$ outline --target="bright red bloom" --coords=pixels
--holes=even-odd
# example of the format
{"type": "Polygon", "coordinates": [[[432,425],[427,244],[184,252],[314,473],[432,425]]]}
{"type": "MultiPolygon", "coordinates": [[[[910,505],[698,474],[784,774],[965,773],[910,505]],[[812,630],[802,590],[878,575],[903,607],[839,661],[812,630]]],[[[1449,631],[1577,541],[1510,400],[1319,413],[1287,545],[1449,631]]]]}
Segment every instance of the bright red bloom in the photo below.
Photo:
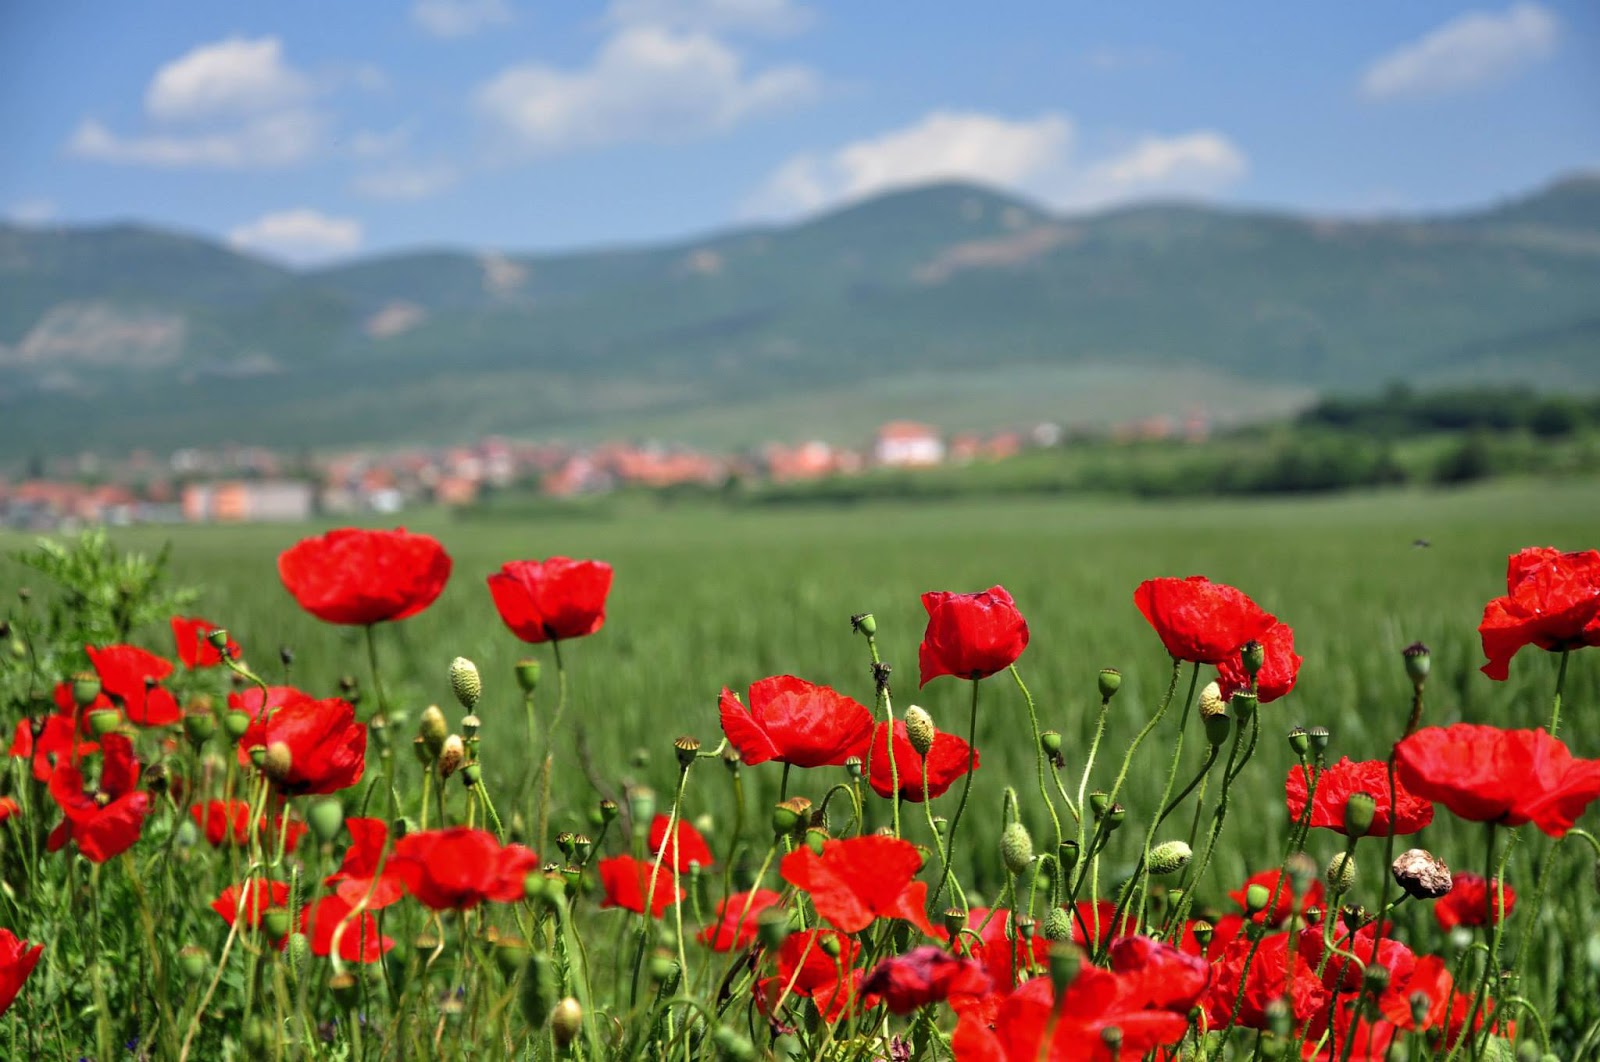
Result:
{"type": "Polygon", "coordinates": [[[1290,967],[1289,934],[1275,933],[1263,937],[1244,977],[1244,962],[1252,947],[1251,940],[1242,935],[1231,942],[1213,966],[1213,984],[1204,1004],[1213,1027],[1225,1024],[1233,1010],[1243,976],[1244,990],[1237,1023],[1244,1028],[1264,1029],[1268,1027],[1267,1007],[1277,998],[1287,998],[1295,1023],[1309,1020],[1328,1005],[1329,993],[1303,954],[1297,951],[1292,955],[1293,968],[1290,967]]]}
{"type": "MultiPolygon", "coordinates": [[[[1387,761],[1353,761],[1342,758],[1318,773],[1310,825],[1344,833],[1344,808],[1349,797],[1355,793],[1367,793],[1377,802],[1369,834],[1376,836],[1390,836],[1390,809],[1387,761]]],[[[1407,789],[1396,774],[1395,795],[1399,810],[1395,831],[1396,835],[1413,834],[1433,821],[1433,805],[1407,789]]],[[[1286,783],[1286,798],[1291,819],[1298,820],[1304,813],[1308,791],[1306,772],[1301,765],[1290,768],[1286,783]]]]}
{"type": "Polygon", "coordinates": [[[391,531],[347,528],[331,530],[322,536],[303,539],[278,556],[280,580],[302,608],[327,623],[362,625],[407,618],[424,610],[439,596],[451,572],[452,562],[440,543],[429,535],[411,533],[402,528],[391,531]]]}
{"type": "Polygon", "coordinates": [[[139,725],[154,726],[169,725],[181,721],[181,713],[173,694],[156,684],[172,672],[174,665],[160,657],[132,645],[113,645],[100,648],[86,645],[85,650],[100,679],[104,693],[120,702],[128,720],[139,725]]]}
{"type": "Polygon", "coordinates": [[[1165,577],[1142,582],[1134,593],[1134,602],[1159,636],[1170,655],[1183,661],[1220,665],[1238,657],[1240,649],[1251,640],[1261,640],[1278,621],[1237,588],[1212,582],[1201,575],[1185,578],[1165,577]]]}
{"type": "Polygon", "coordinates": [[[748,947],[756,938],[758,931],[758,917],[761,912],[780,903],[782,898],[778,892],[767,889],[757,889],[753,891],[736,893],[719,903],[715,912],[716,921],[700,930],[696,938],[715,951],[722,952],[748,947]]]}
{"type": "Polygon", "coordinates": [[[721,693],[719,707],[723,731],[746,764],[754,765],[772,760],[801,767],[840,766],[852,755],[863,755],[873,727],[871,712],[861,704],[827,686],[814,684],[788,674],[761,679],[749,686],[749,709],[726,687],[721,693]]]}
{"type": "MultiPolygon", "coordinates": [[[[1320,1051],[1309,1036],[1302,1046],[1302,1059],[1311,1062],[1340,1062],[1345,1059],[1367,1059],[1376,1062],[1387,1059],[1389,1049],[1394,1042],[1395,1026],[1388,1021],[1367,1019],[1358,999],[1348,996],[1334,1003],[1328,1037],[1322,1041],[1320,1051]],[[1348,1051],[1344,1050],[1346,1041],[1353,1038],[1348,1051]]],[[[1386,991],[1379,1001],[1391,994],[1386,991]]]]}
{"type": "Polygon", "coordinates": [[[1112,970],[1123,977],[1123,997],[1128,1002],[1145,1008],[1187,1013],[1207,991],[1211,977],[1211,968],[1205,960],[1150,937],[1134,935],[1119,938],[1112,943],[1109,952],[1112,970]]]}
{"type": "Polygon", "coordinates": [[[1377,929],[1377,923],[1369,923],[1352,934],[1341,922],[1333,929],[1333,944],[1339,951],[1352,953],[1361,963],[1353,962],[1335,951],[1324,964],[1323,926],[1310,926],[1301,931],[1299,942],[1300,951],[1314,970],[1321,968],[1323,985],[1332,993],[1352,993],[1362,989],[1362,963],[1368,968],[1375,963],[1389,970],[1389,982],[1383,992],[1399,994],[1403,999],[1416,962],[1416,957],[1410,948],[1386,935],[1374,951],[1377,929]]]}
{"type": "Polygon", "coordinates": [[[618,907],[641,914],[645,913],[647,895],[649,899],[650,916],[659,918],[665,909],[687,894],[681,889],[674,889],[674,878],[671,866],[664,863],[658,867],[653,860],[640,860],[626,854],[599,860],[598,872],[605,894],[601,907],[618,907]]]}
{"type": "MultiPolygon", "coordinates": [[[[204,618],[194,617],[172,616],[170,623],[180,661],[189,669],[215,666],[222,663],[223,655],[209,642],[208,635],[219,626],[204,618]]],[[[240,646],[230,636],[225,644],[229,659],[238,659],[241,654],[240,646]]]]}
{"type": "Polygon", "coordinates": [[[926,758],[927,787],[924,791],[923,768],[924,760],[910,743],[905,723],[897,719],[893,725],[893,767],[887,752],[889,724],[882,721],[874,726],[871,748],[867,753],[870,786],[878,795],[888,798],[895,792],[894,783],[897,771],[900,796],[915,804],[941,796],[953,783],[979,764],[978,754],[959,736],[941,731],[937,733],[926,758]]]}
{"type": "Polygon", "coordinates": [[[104,710],[118,710],[102,690],[89,705],[81,710],[76,704],[72,682],[58,682],[53,691],[53,699],[59,714],[66,717],[78,717],[82,734],[88,736],[94,734],[89,719],[89,714],[104,710]]]}
{"type": "Polygon", "coordinates": [[[1441,803],[1462,819],[1516,826],[1531,822],[1551,836],[1562,837],[1600,792],[1600,761],[1573,758],[1565,744],[1541,730],[1505,730],[1490,726],[1460,723],[1451,726],[1422,728],[1396,745],[1397,776],[1417,795],[1441,803]]]}
{"type": "Polygon", "coordinates": [[[667,844],[667,851],[663,859],[663,865],[670,868],[675,864],[679,873],[687,873],[693,863],[707,869],[714,864],[712,853],[704,838],[694,826],[680,820],[673,829],[673,839],[668,842],[667,831],[669,816],[659,813],[652,822],[648,838],[649,851],[653,855],[662,849],[663,844],[667,844]]]}
{"type": "MultiPolygon", "coordinates": [[[[58,766],[71,762],[74,757],[74,723],[71,715],[53,714],[38,722],[39,734],[34,733],[35,720],[25,718],[18,720],[9,753],[12,758],[31,760],[32,774],[37,782],[48,783],[58,766]]],[[[94,742],[79,741],[76,745],[76,756],[81,757],[98,751],[99,745],[94,742]]]]}
{"type": "MultiPolygon", "coordinates": [[[[1273,701],[1293,691],[1302,659],[1294,650],[1294,631],[1287,624],[1276,622],[1257,639],[1263,647],[1263,663],[1255,678],[1257,695],[1261,705],[1273,701]]],[[[1233,653],[1217,664],[1220,691],[1223,699],[1229,699],[1237,692],[1250,689],[1251,680],[1239,653],[1233,653]]]]}
{"type": "Polygon", "coordinates": [[[396,843],[389,861],[390,869],[420,902],[433,909],[469,909],[484,901],[513,902],[523,898],[525,877],[539,866],[536,854],[518,843],[502,847],[496,837],[489,831],[464,827],[409,833],[396,843]]]}
{"type": "Polygon", "coordinates": [[[1114,972],[1085,964],[1058,1003],[1049,977],[1036,977],[997,1001],[994,1007],[963,1008],[951,1045],[960,1062],[1109,1062],[1114,1058],[1139,1058],[1158,1047],[1173,1045],[1189,1030],[1187,1016],[1168,1010],[1143,1008],[1129,991],[1128,982],[1114,972]],[[1114,1026],[1121,1034],[1120,1049],[1115,1055],[1102,1034],[1114,1026]]]}
{"type": "Polygon", "coordinates": [[[350,905],[367,897],[367,909],[378,910],[396,902],[405,895],[405,883],[390,860],[380,864],[388,837],[388,826],[382,819],[354,817],[345,820],[344,824],[352,839],[338,871],[324,879],[324,885],[336,886],[336,894],[350,905]],[[378,883],[373,885],[374,876],[378,883]]]}
{"type": "Polygon", "coordinates": [[[106,735],[102,745],[104,753],[98,789],[86,793],[86,782],[78,765],[67,763],[58,765],[49,783],[49,792],[66,817],[48,837],[48,851],[57,851],[71,839],[92,862],[102,863],[131,847],[140,837],[144,820],[150,808],[150,794],[136,789],[141,772],[128,737],[114,732],[106,735]]]}
{"type": "Polygon", "coordinates": [[[245,925],[251,928],[259,928],[263,917],[269,909],[287,905],[291,893],[287,883],[255,877],[250,880],[247,891],[237,883],[228,885],[210,906],[230,927],[234,925],[237,918],[242,917],[245,925]]]}
{"type": "Polygon", "coordinates": [[[486,578],[494,603],[505,625],[523,642],[536,643],[581,637],[597,632],[604,625],[606,600],[613,580],[613,568],[605,562],[556,557],[543,561],[514,561],[503,564],[500,571],[486,578]]]}
{"type": "Polygon", "coordinates": [[[21,807],[13,797],[0,797],[0,824],[21,814],[21,807]]]}
{"type": "Polygon", "coordinates": [[[1497,882],[1492,894],[1486,881],[1481,875],[1468,871],[1458,871],[1453,874],[1453,884],[1450,892],[1434,902],[1434,915],[1441,929],[1448,931],[1458,926],[1476,927],[1491,926],[1513,913],[1516,903],[1516,890],[1503,882],[1497,882]]]}
{"type": "Polygon", "coordinates": [[[913,880],[923,863],[914,843],[898,838],[872,835],[842,840],[826,840],[820,856],[803,846],[785,856],[779,868],[783,879],[809,894],[817,914],[845,933],[859,932],[880,917],[905,919],[930,936],[938,935],[925,914],[927,883],[913,880]]]}
{"type": "Polygon", "coordinates": [[[1600,550],[1564,553],[1549,547],[1528,548],[1508,557],[1506,595],[1487,602],[1479,629],[1484,654],[1489,660],[1481,670],[1494,680],[1507,680],[1510,659],[1522,648],[1531,644],[1547,651],[1558,652],[1600,644],[1600,550]]]}
{"type": "MultiPolygon", "coordinates": [[[[201,804],[190,805],[190,813],[211,847],[220,847],[224,845],[243,846],[248,843],[249,827],[249,803],[241,800],[211,800],[201,804]]],[[[283,821],[281,814],[269,823],[263,815],[258,827],[266,845],[275,849],[283,821]]],[[[285,851],[293,851],[307,831],[306,825],[292,818],[288,822],[285,851]]]]}
{"type": "Polygon", "coordinates": [[[1252,875],[1241,888],[1230,893],[1230,897],[1243,908],[1247,907],[1247,893],[1250,886],[1259,884],[1265,888],[1270,899],[1276,887],[1278,900],[1271,907],[1256,913],[1251,920],[1275,926],[1284,923],[1295,913],[1303,915],[1308,910],[1322,906],[1325,893],[1324,884],[1319,880],[1313,881],[1304,896],[1296,899],[1291,878],[1277,870],[1268,870],[1252,875]],[[1277,887],[1281,874],[1282,886],[1277,887]]]}
{"type": "Polygon", "coordinates": [[[250,724],[238,744],[241,751],[280,744],[287,746],[290,754],[288,771],[272,779],[280,792],[290,795],[328,794],[358,783],[364,773],[367,732],[365,725],[355,721],[354,707],[344,699],[310,700],[293,700],[250,724]]]}
{"type": "Polygon", "coordinates": [[[984,678],[1010,667],[1026,648],[1029,638],[1028,626],[1009,593],[998,584],[986,591],[967,594],[942,591],[925,592],[921,599],[929,618],[919,650],[920,687],[942,674],[975,681],[984,678]]]}
{"type": "MultiPolygon", "coordinates": [[[[1453,1048],[1460,1037],[1473,1006],[1473,994],[1455,991],[1453,977],[1445,960],[1433,954],[1418,957],[1404,997],[1385,995],[1379,1002],[1383,1016],[1398,1028],[1410,1031],[1444,1030],[1444,1049],[1453,1048]],[[1411,998],[1418,995],[1425,997],[1429,1004],[1421,1022],[1415,1020],[1411,1007],[1411,998]]],[[[1493,1014],[1493,1000],[1486,997],[1474,1028],[1481,1030],[1488,1015],[1493,1014]]]]}
{"type": "Polygon", "coordinates": [[[924,945],[905,954],[883,960],[867,975],[860,989],[865,994],[881,997],[893,1014],[906,1015],[927,1004],[982,997],[991,991],[991,982],[983,967],[971,959],[960,958],[937,946],[924,945]]]}
{"type": "Polygon", "coordinates": [[[8,929],[0,928],[0,1015],[4,1015],[33,971],[42,954],[43,946],[30,944],[16,936],[8,929]]]}
{"type": "Polygon", "coordinates": [[[814,929],[790,934],[778,948],[777,976],[763,980],[757,988],[757,1003],[768,1014],[784,994],[811,998],[824,1021],[833,1022],[843,1016],[856,997],[863,972],[852,967],[859,955],[860,945],[849,937],[830,929],[814,929]],[[838,945],[838,955],[830,956],[823,945],[825,940],[838,945]]]}
{"type": "MultiPolygon", "coordinates": [[[[301,702],[317,700],[313,696],[291,686],[268,686],[264,697],[261,688],[251,686],[241,691],[229,692],[227,702],[230,710],[247,712],[253,717],[260,714],[264,704],[267,709],[281,708],[301,702]]],[[[240,762],[248,763],[248,757],[240,762]]]]}
{"type": "MultiPolygon", "coordinates": [[[[300,931],[309,937],[312,954],[319,956],[331,956],[334,937],[339,927],[355,906],[338,895],[321,897],[315,904],[304,907],[301,912],[300,931]]],[[[377,919],[364,909],[358,916],[349,920],[339,940],[340,958],[345,961],[364,963],[377,962],[394,947],[393,939],[380,933],[377,919]]]]}

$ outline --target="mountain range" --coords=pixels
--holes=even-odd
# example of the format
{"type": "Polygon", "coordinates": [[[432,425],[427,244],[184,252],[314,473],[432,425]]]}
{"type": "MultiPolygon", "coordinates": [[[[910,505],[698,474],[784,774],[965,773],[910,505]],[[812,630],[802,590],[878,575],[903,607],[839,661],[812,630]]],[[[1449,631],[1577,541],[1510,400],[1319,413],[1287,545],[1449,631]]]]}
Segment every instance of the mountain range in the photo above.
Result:
{"type": "Polygon", "coordinates": [[[1317,391],[1371,391],[1400,378],[1420,388],[1503,381],[1566,389],[1600,384],[1600,176],[1572,176],[1512,201],[1448,215],[1352,219],[1162,202],[1068,216],[984,187],[942,183],[883,195],[793,225],[749,228],[653,247],[542,254],[440,250],[384,255],[299,271],[197,237],[129,223],[80,228],[0,226],[0,456],[250,443],[285,448],[456,441],[492,433],[534,438],[641,435],[722,446],[852,435],[890,418],[915,417],[955,430],[1047,420],[1076,424],[1186,410],[1224,421],[1286,412],[1317,391]]]}

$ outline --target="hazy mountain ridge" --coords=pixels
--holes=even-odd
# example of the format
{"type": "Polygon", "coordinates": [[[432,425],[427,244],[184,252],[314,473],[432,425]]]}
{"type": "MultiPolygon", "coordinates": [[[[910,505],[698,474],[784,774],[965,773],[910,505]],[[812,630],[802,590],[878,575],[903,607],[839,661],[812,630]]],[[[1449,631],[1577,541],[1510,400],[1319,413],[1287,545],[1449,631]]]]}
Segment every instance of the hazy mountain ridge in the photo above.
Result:
{"type": "MultiPolygon", "coordinates": [[[[386,255],[299,272],[196,238],[133,225],[0,230],[0,451],[296,440],[309,443],[457,438],[485,430],[541,435],[629,425],[736,403],[792,399],[793,423],[770,422],[777,435],[807,423],[806,403],[860,382],[987,371],[1025,383],[1039,366],[1185,367],[1276,386],[1356,388],[1400,376],[1431,384],[1536,375],[1553,386],[1592,381],[1600,339],[1600,176],[1570,177],[1526,197],[1450,217],[1334,219],[1181,204],[1143,204],[1090,215],[1059,216],[991,189],[945,184],[889,194],[790,226],[736,230],[666,245],[541,255],[430,251],[386,255]]],[[[1004,397],[987,398],[1003,423],[1004,397]]]]}

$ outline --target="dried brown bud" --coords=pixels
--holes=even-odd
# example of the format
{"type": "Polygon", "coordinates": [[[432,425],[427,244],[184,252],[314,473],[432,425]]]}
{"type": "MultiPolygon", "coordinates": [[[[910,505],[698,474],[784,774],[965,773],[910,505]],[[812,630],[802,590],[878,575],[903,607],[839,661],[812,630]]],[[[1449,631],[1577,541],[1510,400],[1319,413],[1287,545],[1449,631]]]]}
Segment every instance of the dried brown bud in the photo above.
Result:
{"type": "Polygon", "coordinates": [[[1448,866],[1443,860],[1420,848],[1406,851],[1396,858],[1391,869],[1394,879],[1408,895],[1417,899],[1436,899],[1449,893],[1453,887],[1453,878],[1448,866]]]}

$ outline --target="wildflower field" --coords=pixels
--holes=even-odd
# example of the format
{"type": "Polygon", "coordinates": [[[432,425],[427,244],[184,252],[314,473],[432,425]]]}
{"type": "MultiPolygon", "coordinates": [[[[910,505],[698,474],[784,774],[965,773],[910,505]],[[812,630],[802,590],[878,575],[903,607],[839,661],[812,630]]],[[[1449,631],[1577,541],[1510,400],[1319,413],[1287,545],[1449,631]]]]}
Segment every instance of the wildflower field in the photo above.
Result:
{"type": "Polygon", "coordinates": [[[0,537],[0,717],[12,742],[0,799],[0,1055],[6,1058],[609,1058],[676,1059],[1592,1058],[1600,1053],[1600,735],[1600,554],[1600,486],[1527,482],[1450,494],[1385,494],[1279,503],[1151,505],[1047,501],[747,511],[684,507],[524,522],[423,518],[366,532],[284,527],[135,529],[43,547],[23,536],[0,537]]]}

